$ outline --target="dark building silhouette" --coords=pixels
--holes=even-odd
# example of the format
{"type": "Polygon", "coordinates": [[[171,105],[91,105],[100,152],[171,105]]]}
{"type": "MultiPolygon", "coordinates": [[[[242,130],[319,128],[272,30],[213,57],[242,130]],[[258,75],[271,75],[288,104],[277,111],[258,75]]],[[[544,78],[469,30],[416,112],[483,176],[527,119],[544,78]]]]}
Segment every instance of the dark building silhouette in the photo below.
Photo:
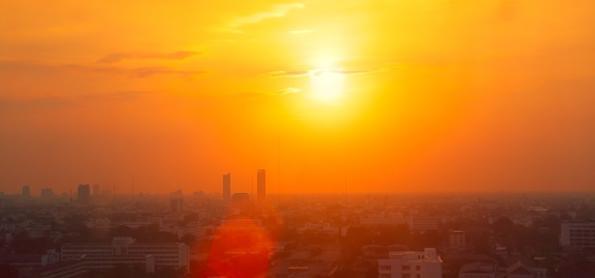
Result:
{"type": "Polygon", "coordinates": [[[54,193],[52,189],[50,188],[42,188],[41,191],[41,197],[44,198],[52,198],[54,195],[54,193]]]}
{"type": "Polygon", "coordinates": [[[264,200],[266,195],[266,171],[263,169],[259,169],[257,172],[257,196],[258,200],[264,200]]]}
{"type": "Polygon", "coordinates": [[[26,185],[22,186],[22,188],[21,193],[22,197],[27,198],[31,197],[31,193],[30,188],[28,185],[26,185]]]}
{"type": "Polygon", "coordinates": [[[222,189],[223,199],[227,201],[229,201],[231,198],[231,174],[229,173],[227,173],[223,175],[222,180],[222,189]]]}
{"type": "Polygon", "coordinates": [[[77,197],[80,202],[88,202],[90,199],[91,192],[91,188],[89,184],[80,184],[78,187],[77,197]]]}
{"type": "Polygon", "coordinates": [[[239,193],[234,193],[232,197],[232,202],[235,203],[241,203],[248,202],[250,201],[250,197],[249,193],[245,193],[241,192],[239,193]]]}

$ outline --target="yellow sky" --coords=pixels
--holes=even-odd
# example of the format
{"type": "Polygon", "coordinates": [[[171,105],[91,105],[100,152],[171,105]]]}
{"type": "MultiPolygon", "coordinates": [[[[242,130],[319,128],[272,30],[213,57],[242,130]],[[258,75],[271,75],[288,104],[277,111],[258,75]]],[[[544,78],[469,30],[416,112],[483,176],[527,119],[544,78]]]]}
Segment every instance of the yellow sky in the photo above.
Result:
{"type": "Polygon", "coordinates": [[[257,167],[268,169],[271,192],[519,190],[590,190],[595,180],[595,108],[595,33],[592,1],[448,1],[226,1],[59,1],[1,1],[0,9],[0,189],[10,191],[22,184],[68,189],[78,183],[97,183],[127,191],[134,179],[138,191],[170,191],[176,189],[218,191],[221,172],[233,172],[235,189],[251,192],[257,167]]]}

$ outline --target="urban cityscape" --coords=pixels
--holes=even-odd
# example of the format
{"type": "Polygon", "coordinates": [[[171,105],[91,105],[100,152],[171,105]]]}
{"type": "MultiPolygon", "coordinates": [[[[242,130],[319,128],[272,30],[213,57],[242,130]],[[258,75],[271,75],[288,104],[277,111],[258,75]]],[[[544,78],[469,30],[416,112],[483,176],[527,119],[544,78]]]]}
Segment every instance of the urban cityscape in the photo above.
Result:
{"type": "Polygon", "coordinates": [[[222,174],[220,194],[177,191],[164,195],[139,192],[134,194],[116,194],[100,185],[79,184],[74,194],[53,192],[52,188],[40,188],[37,195],[28,185],[22,186],[20,194],[2,194],[0,200],[0,225],[1,241],[0,264],[2,277],[380,277],[417,277],[424,278],[447,277],[470,278],[522,277],[533,278],[558,277],[595,277],[595,194],[504,194],[439,194],[267,195],[266,170],[261,169],[256,172],[256,194],[234,191],[231,173],[222,174]]]}
{"type": "Polygon", "coordinates": [[[442,0],[161,0],[0,0],[0,278],[595,278],[595,0],[492,0],[470,1],[442,0]]]}

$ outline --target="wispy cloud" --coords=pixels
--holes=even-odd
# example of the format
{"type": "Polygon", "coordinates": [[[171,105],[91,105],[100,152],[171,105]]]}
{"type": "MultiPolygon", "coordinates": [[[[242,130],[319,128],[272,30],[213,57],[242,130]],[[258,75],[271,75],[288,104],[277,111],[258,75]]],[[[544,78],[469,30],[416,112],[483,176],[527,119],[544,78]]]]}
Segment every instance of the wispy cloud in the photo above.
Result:
{"type": "Polygon", "coordinates": [[[105,56],[98,60],[99,63],[116,63],[120,62],[124,60],[139,60],[150,59],[173,60],[179,60],[187,58],[198,54],[198,52],[190,51],[176,51],[178,52],[162,53],[142,53],[138,52],[116,53],[112,53],[105,56]]]}
{"type": "Polygon", "coordinates": [[[15,110],[39,108],[57,108],[85,103],[89,102],[93,103],[104,102],[118,102],[133,101],[144,96],[151,94],[153,92],[147,91],[116,91],[112,92],[109,92],[93,94],[64,96],[42,97],[27,98],[23,99],[11,98],[0,98],[0,107],[4,110],[8,110],[10,109],[15,110]]]}
{"type": "Polygon", "coordinates": [[[292,87],[288,87],[288,88],[283,89],[278,92],[278,95],[287,95],[298,94],[302,92],[303,90],[299,88],[292,87]]]}
{"type": "Polygon", "coordinates": [[[295,70],[285,71],[282,70],[278,71],[274,71],[270,72],[270,75],[274,77],[298,77],[305,76],[309,74],[309,71],[305,70],[295,70]]]}
{"type": "Polygon", "coordinates": [[[234,19],[229,23],[227,27],[227,31],[236,32],[241,32],[241,28],[247,25],[255,24],[266,20],[276,18],[280,18],[285,16],[291,11],[303,9],[306,6],[302,3],[297,2],[293,3],[289,3],[277,4],[271,7],[271,9],[248,15],[238,17],[234,19]]]}
{"type": "Polygon", "coordinates": [[[288,87],[275,91],[248,91],[230,95],[230,96],[237,97],[247,98],[260,97],[273,97],[286,96],[298,94],[302,93],[304,90],[300,88],[292,87],[288,87]]]}
{"type": "Polygon", "coordinates": [[[274,77],[299,77],[315,75],[319,74],[322,72],[329,73],[327,72],[348,75],[365,74],[370,73],[378,71],[374,69],[368,70],[327,70],[313,69],[311,70],[301,70],[279,71],[273,71],[269,74],[274,77]]]}
{"type": "Polygon", "coordinates": [[[172,75],[191,76],[197,74],[205,73],[204,71],[194,70],[182,70],[163,67],[145,67],[141,68],[131,69],[131,74],[137,77],[143,78],[152,76],[157,75],[172,75]]]}
{"type": "Polygon", "coordinates": [[[169,75],[190,76],[204,73],[204,71],[191,69],[180,69],[168,67],[163,67],[159,66],[155,67],[140,67],[130,68],[108,65],[86,64],[51,64],[26,61],[0,61],[0,73],[15,72],[19,72],[28,75],[35,74],[46,75],[51,74],[74,73],[106,74],[123,75],[127,75],[131,77],[141,78],[150,77],[158,75],[169,75]]]}

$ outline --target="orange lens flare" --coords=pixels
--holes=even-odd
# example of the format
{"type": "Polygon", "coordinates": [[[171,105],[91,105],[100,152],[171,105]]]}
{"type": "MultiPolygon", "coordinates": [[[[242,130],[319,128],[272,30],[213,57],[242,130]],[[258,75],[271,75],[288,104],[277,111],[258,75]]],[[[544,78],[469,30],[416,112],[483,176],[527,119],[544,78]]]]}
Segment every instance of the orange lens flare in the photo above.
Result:
{"type": "Polygon", "coordinates": [[[258,277],[263,277],[267,274],[271,255],[274,247],[274,243],[270,235],[256,220],[250,219],[231,219],[225,221],[219,226],[214,235],[209,254],[207,263],[206,276],[226,277],[231,278],[258,277]]]}

